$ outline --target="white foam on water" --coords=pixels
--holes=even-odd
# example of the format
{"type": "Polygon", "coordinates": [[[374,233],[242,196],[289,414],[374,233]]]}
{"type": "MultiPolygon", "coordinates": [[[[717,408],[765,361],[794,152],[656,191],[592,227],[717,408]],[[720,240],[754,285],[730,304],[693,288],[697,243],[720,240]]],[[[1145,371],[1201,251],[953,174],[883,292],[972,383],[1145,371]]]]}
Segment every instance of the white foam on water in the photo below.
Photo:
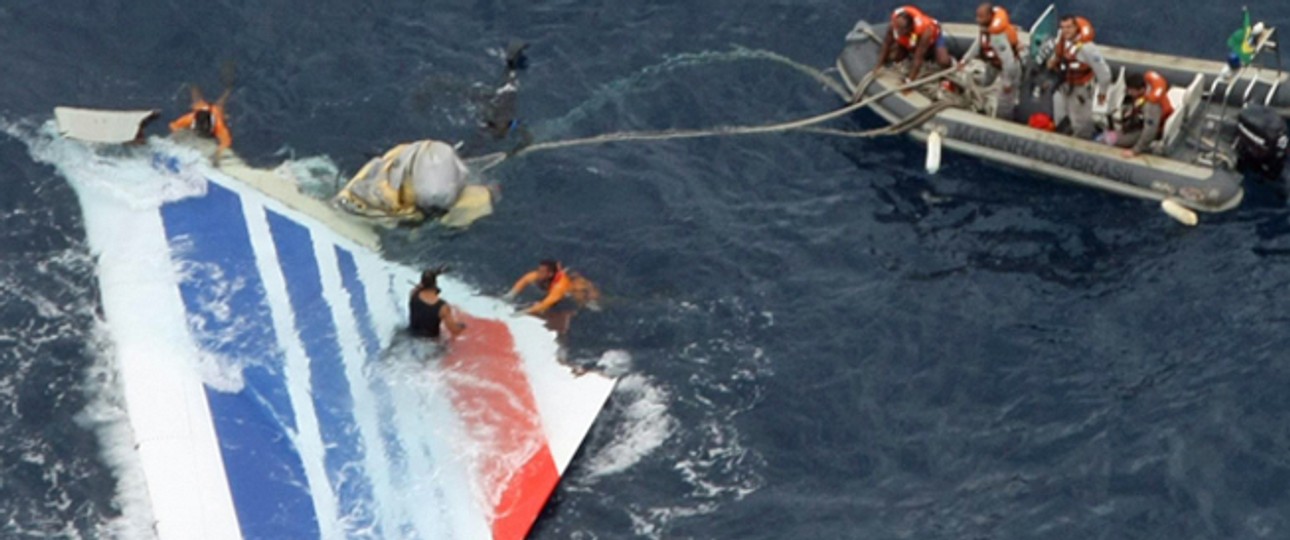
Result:
{"type": "MultiPolygon", "coordinates": [[[[470,410],[457,410],[465,425],[471,426],[466,435],[455,439],[456,452],[466,460],[474,478],[478,479],[474,493],[478,503],[491,518],[493,511],[501,501],[507,487],[511,481],[536,454],[545,446],[546,442],[540,430],[519,432],[519,438],[512,437],[517,433],[497,427],[507,424],[507,420],[498,420],[498,411],[488,407],[481,407],[470,410]]],[[[481,391],[506,395],[509,402],[506,407],[511,410],[525,410],[525,405],[518,397],[510,393],[505,386],[489,380],[448,371],[438,371],[432,367],[431,374],[450,382],[451,393],[481,391]]],[[[532,426],[540,426],[541,422],[534,410],[529,417],[532,426]]]]}
{"type": "Polygon", "coordinates": [[[275,169],[278,174],[292,180],[297,186],[301,192],[316,198],[325,200],[336,194],[345,184],[347,179],[342,177],[339,168],[329,156],[309,156],[311,157],[295,158],[285,161],[275,169]]]}
{"type": "Polygon", "coordinates": [[[85,390],[89,398],[86,408],[77,415],[76,422],[82,427],[94,430],[100,443],[100,459],[113,470],[117,481],[114,502],[121,511],[121,515],[101,525],[100,530],[104,537],[140,539],[155,538],[153,510],[142,463],[135,447],[135,436],[124,401],[124,393],[120,383],[113,350],[107,329],[101,320],[96,319],[90,348],[95,354],[94,364],[87,369],[85,390]]]}
{"type": "MultiPolygon", "coordinates": [[[[629,505],[625,508],[636,534],[652,538],[670,538],[672,523],[679,520],[696,520],[720,511],[724,505],[741,500],[760,489],[766,483],[761,471],[767,466],[759,453],[746,447],[737,426],[738,417],[752,409],[760,400],[761,385],[757,381],[771,374],[770,363],[764,351],[749,337],[768,331],[774,323],[773,313],[757,309],[745,299],[734,297],[701,303],[681,302],[673,314],[681,324],[688,318],[707,318],[719,312],[734,316],[735,323],[730,325],[722,337],[686,344],[669,361],[689,366],[691,372],[685,392],[675,388],[676,395],[669,397],[669,407],[678,415],[693,419],[672,435],[665,448],[668,467],[689,490],[671,504],[653,507],[629,505]]],[[[620,383],[620,392],[626,388],[620,383]]]]}
{"type": "MultiPolygon", "coordinates": [[[[56,124],[52,120],[42,124],[14,123],[0,119],[0,129],[26,144],[32,157],[37,161],[51,165],[79,191],[87,191],[90,197],[106,197],[132,210],[153,210],[168,202],[205,195],[208,183],[196,165],[205,163],[206,158],[197,151],[161,138],[150,138],[144,146],[97,145],[58,137],[56,124]],[[159,153],[175,156],[185,174],[175,174],[159,171],[152,157],[159,153]]],[[[227,358],[211,353],[202,352],[196,360],[204,383],[222,391],[237,392],[243,387],[242,370],[246,364],[246,359],[227,358]]],[[[210,312],[229,318],[234,317],[227,300],[243,284],[224,280],[215,280],[224,287],[207,292],[203,300],[210,312]]],[[[190,277],[195,273],[212,270],[197,265],[180,263],[178,269],[181,277],[190,277]]],[[[215,338],[222,343],[237,339],[233,329],[215,338]]],[[[189,321],[192,328],[203,328],[202,321],[189,321]]]]}
{"type": "Polygon", "coordinates": [[[587,478],[591,479],[623,472],[639,462],[664,444],[678,429],[679,423],[668,411],[669,393],[642,374],[631,374],[623,377],[619,382],[614,400],[626,404],[619,408],[611,409],[604,421],[606,425],[612,425],[613,434],[609,443],[595,451],[587,460],[587,478]]]}
{"type": "MultiPolygon", "coordinates": [[[[395,354],[377,369],[389,383],[394,394],[400,401],[396,406],[397,415],[415,419],[402,433],[405,440],[433,452],[436,467],[460,467],[465,473],[462,493],[471,493],[472,512],[492,520],[494,512],[512,478],[540,451],[546,442],[541,431],[498,429],[507,422],[499,419],[499,411],[489,406],[463,410],[452,404],[462,402],[453,398],[460,393],[481,392],[504,397],[505,407],[511,411],[528,411],[530,425],[541,426],[541,420],[536,411],[527,408],[523,400],[500,383],[456,370],[444,369],[440,363],[441,352],[428,345],[406,343],[390,351],[395,354]]],[[[499,300],[481,297],[479,293],[458,280],[440,275],[439,282],[445,298],[453,298],[458,305],[468,298],[473,315],[489,317],[508,316],[512,308],[499,300]]],[[[406,321],[385,321],[385,328],[400,328],[406,326],[406,321]]],[[[395,279],[390,286],[404,285],[403,279],[395,279]]],[[[473,359],[462,359],[467,364],[473,359]]]]}
{"type": "Polygon", "coordinates": [[[632,358],[629,352],[622,350],[610,350],[603,353],[596,363],[596,367],[608,376],[613,377],[621,377],[629,374],[632,364],[632,358]]]}
{"type": "MultiPolygon", "coordinates": [[[[121,233],[133,224],[151,223],[160,228],[156,210],[167,202],[206,193],[206,180],[199,175],[162,173],[166,164],[153,162],[160,148],[181,164],[200,161],[201,155],[156,138],[141,146],[102,146],[82,143],[57,136],[54,123],[11,123],[0,120],[0,128],[26,144],[33,159],[53,166],[75,189],[82,203],[90,246],[107,241],[116,246],[110,270],[86,260],[85,272],[96,272],[101,285],[105,280],[114,284],[113,305],[118,312],[124,299],[165,288],[168,278],[178,273],[164,247],[164,240],[121,233]],[[108,224],[96,239],[91,223],[108,224]],[[125,225],[120,231],[113,227],[118,223],[125,225]]],[[[116,475],[115,505],[122,515],[101,525],[104,538],[155,538],[158,525],[153,507],[154,499],[144,474],[142,442],[155,451],[174,447],[174,432],[157,432],[158,422],[145,422],[147,441],[140,442],[139,426],[127,411],[127,388],[120,376],[123,367],[118,364],[119,345],[109,338],[115,331],[93,314],[87,314],[99,323],[89,344],[97,359],[89,371],[87,386],[91,400],[75,421],[98,434],[103,461],[116,475]]],[[[182,322],[177,325],[145,325],[127,336],[132,357],[171,362],[200,361],[182,322]]],[[[241,387],[240,373],[203,369],[215,387],[241,387]]],[[[126,327],[145,320],[159,309],[169,315],[170,311],[154,306],[127,318],[126,327]]],[[[184,414],[179,410],[148,412],[154,419],[184,414]]],[[[111,312],[107,292],[103,290],[104,309],[111,312]]],[[[162,388],[162,392],[183,394],[179,388],[162,388]]],[[[156,374],[168,378],[172,373],[156,374]]],[[[220,511],[207,509],[213,515],[220,511]]]]}
{"type": "Polygon", "coordinates": [[[233,296],[247,286],[243,279],[225,279],[222,269],[217,265],[191,262],[184,257],[182,241],[170,244],[179,247],[172,254],[180,259],[176,264],[181,283],[199,281],[214,285],[200,290],[201,296],[196,299],[198,303],[188,316],[187,326],[196,342],[207,344],[196,351],[196,366],[203,383],[219,391],[233,393],[241,391],[244,385],[243,375],[245,368],[260,361],[255,358],[237,358],[214,351],[227,349],[225,345],[236,343],[253,323],[235,312],[231,306],[233,296]],[[214,322],[225,326],[216,331],[214,322]]]}
{"type": "Polygon", "coordinates": [[[167,202],[204,194],[206,189],[206,180],[198,174],[184,175],[167,174],[155,169],[151,161],[156,149],[163,150],[188,165],[206,159],[196,150],[176,145],[164,139],[151,138],[142,146],[99,145],[83,143],[58,136],[55,124],[52,120],[40,125],[0,121],[0,129],[26,143],[33,159],[53,166],[79,189],[90,189],[97,196],[108,197],[132,209],[154,209],[167,202]]]}
{"type": "MultiPolygon", "coordinates": [[[[418,275],[415,270],[364,257],[356,260],[371,314],[385,351],[380,361],[364,371],[368,379],[379,379],[388,390],[394,416],[389,419],[397,429],[407,465],[408,474],[390,479],[394,493],[379,493],[375,496],[384,504],[399,505],[412,521],[412,531],[403,531],[406,538],[485,538],[489,536],[495,497],[478,482],[484,458],[491,456],[475,436],[468,433],[463,419],[452,403],[450,382],[465,383],[439,368],[437,346],[417,340],[403,340],[390,348],[392,337],[408,324],[405,319],[407,296],[418,275]]],[[[439,282],[446,298],[457,299],[475,293],[456,280],[443,275],[439,282]]]]}
{"type": "MultiPolygon", "coordinates": [[[[102,462],[113,471],[116,480],[114,504],[122,514],[99,525],[97,535],[108,538],[155,538],[154,517],[141,461],[135,447],[135,436],[124,403],[124,392],[117,375],[113,345],[106,325],[94,312],[94,302],[78,302],[70,305],[71,310],[84,310],[78,314],[94,321],[85,347],[94,360],[84,373],[83,390],[88,398],[86,407],[73,418],[79,426],[94,432],[99,442],[102,462]]],[[[0,118],[0,129],[24,143],[35,160],[54,166],[64,177],[74,181],[97,177],[105,170],[115,176],[140,180],[136,182],[124,182],[120,188],[101,186],[104,196],[128,198],[143,206],[160,204],[164,200],[184,196],[183,191],[195,189],[192,185],[173,187],[169,190],[157,189],[163,185],[146,160],[109,158],[98,155],[90,147],[56,137],[52,121],[44,124],[14,123],[0,118]]],[[[45,317],[56,318],[68,315],[68,308],[31,291],[18,291],[45,317]]],[[[51,262],[93,270],[93,261],[85,253],[67,251],[34,265],[38,269],[51,262]]],[[[69,522],[67,537],[79,536],[69,522]]],[[[70,505],[71,500],[55,503],[70,505]]],[[[87,289],[82,295],[93,295],[87,289]]],[[[58,475],[56,467],[49,472],[58,475]]]]}
{"type": "MultiPolygon", "coordinates": [[[[0,278],[0,287],[7,295],[35,308],[40,317],[54,321],[70,318],[83,318],[94,322],[87,328],[73,328],[62,322],[55,332],[81,335],[88,329],[88,339],[84,346],[92,362],[83,370],[79,387],[86,397],[86,406],[72,418],[78,426],[94,433],[99,443],[100,459],[112,472],[116,480],[113,502],[122,514],[97,524],[96,536],[110,538],[155,538],[152,528],[153,516],[140,462],[134,448],[134,435],[123,405],[123,395],[116,373],[110,341],[101,320],[95,317],[93,303],[58,303],[39,292],[23,288],[6,276],[0,278]]],[[[48,273],[51,266],[68,269],[92,268],[92,261],[86,253],[73,249],[50,254],[31,263],[35,272],[48,273]]],[[[65,477],[68,471],[62,462],[51,462],[39,445],[22,452],[21,460],[45,469],[45,478],[54,486],[78,480],[65,477]]],[[[54,534],[61,537],[74,538],[81,536],[74,523],[68,522],[61,531],[53,531],[45,523],[23,532],[20,524],[11,523],[10,532],[34,537],[54,534]]],[[[20,414],[14,381],[8,376],[0,380],[0,391],[15,408],[5,413],[20,414]]],[[[76,502],[71,500],[68,492],[59,487],[57,491],[59,499],[43,501],[61,512],[67,512],[76,502]]],[[[20,329],[18,334],[6,337],[15,341],[32,339],[32,335],[22,335],[20,329]]],[[[41,357],[25,357],[21,362],[41,362],[41,357]]],[[[82,297],[93,293],[88,290],[75,290],[82,297]]]]}

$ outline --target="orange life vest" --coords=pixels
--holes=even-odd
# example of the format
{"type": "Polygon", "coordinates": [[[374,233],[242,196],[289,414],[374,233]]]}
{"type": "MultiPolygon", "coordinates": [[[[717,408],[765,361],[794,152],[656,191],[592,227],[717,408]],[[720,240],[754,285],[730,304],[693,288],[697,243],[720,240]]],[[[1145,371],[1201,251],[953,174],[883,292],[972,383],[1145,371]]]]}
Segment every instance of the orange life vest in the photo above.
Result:
{"type": "Polygon", "coordinates": [[[1147,71],[1144,75],[1144,80],[1147,86],[1146,90],[1143,96],[1135,102],[1134,112],[1140,116],[1142,107],[1146,102],[1161,106],[1162,112],[1157,136],[1163,133],[1165,121],[1174,113],[1174,108],[1167,95],[1170,85],[1161,75],[1154,71],[1147,71]]]}
{"type": "Polygon", "coordinates": [[[993,9],[993,17],[988,27],[980,33],[979,39],[980,43],[980,56],[996,68],[1001,68],[1002,64],[998,52],[993,49],[990,43],[992,35],[1005,34],[1011,47],[1013,56],[1017,58],[1019,41],[1016,28],[1010,22],[1008,13],[1004,8],[996,6],[993,9]]]}
{"type": "Polygon", "coordinates": [[[544,282],[539,283],[539,286],[548,291],[568,279],[568,278],[563,268],[557,270],[551,279],[544,282]]]}
{"type": "Polygon", "coordinates": [[[1093,41],[1094,37],[1094,29],[1087,19],[1080,17],[1075,18],[1078,31],[1074,41],[1068,41],[1064,39],[1059,39],[1056,52],[1065,72],[1066,81],[1073,86],[1082,86],[1092,81],[1095,75],[1092,67],[1078,60],[1077,56],[1078,52],[1084,45],[1093,41]]]}
{"type": "Polygon", "coordinates": [[[915,50],[923,34],[929,27],[933,29],[931,40],[933,46],[940,36],[941,29],[938,22],[913,6],[904,6],[893,11],[891,18],[891,34],[897,44],[911,52],[915,50]],[[896,35],[895,29],[896,19],[903,13],[907,13],[913,18],[913,27],[910,32],[903,36],[896,35]]]}
{"type": "Polygon", "coordinates": [[[203,100],[194,103],[190,112],[172,122],[170,128],[172,132],[187,129],[194,129],[196,122],[197,112],[204,111],[209,113],[211,118],[211,132],[203,134],[214,137],[218,140],[220,148],[227,148],[231,146],[231,134],[228,128],[223,107],[217,104],[212,104],[203,100]]]}

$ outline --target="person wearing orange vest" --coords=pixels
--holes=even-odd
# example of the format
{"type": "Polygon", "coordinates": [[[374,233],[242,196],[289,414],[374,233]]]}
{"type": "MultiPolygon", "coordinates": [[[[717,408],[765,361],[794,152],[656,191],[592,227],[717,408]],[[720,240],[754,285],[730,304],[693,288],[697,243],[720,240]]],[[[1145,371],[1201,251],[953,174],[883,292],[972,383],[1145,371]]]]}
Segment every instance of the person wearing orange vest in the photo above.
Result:
{"type": "Polygon", "coordinates": [[[912,55],[912,65],[905,81],[917,80],[926,57],[934,56],[936,63],[943,68],[951,67],[952,61],[942,32],[938,22],[913,6],[903,6],[893,11],[889,30],[885,35],[879,54],[879,59],[872,71],[876,72],[890,62],[899,62],[912,55]]]}
{"type": "Polygon", "coordinates": [[[1091,140],[1095,128],[1092,116],[1094,82],[1096,82],[1098,93],[1104,99],[1106,90],[1111,81],[1111,69],[1093,42],[1094,29],[1087,19],[1073,15],[1066,15],[1061,18],[1056,47],[1047,64],[1048,68],[1062,73],[1064,81],[1054,96],[1055,121],[1060,125],[1063,117],[1069,118],[1072,136],[1091,140]]]}
{"type": "Polygon", "coordinates": [[[987,1],[980,4],[976,12],[976,20],[980,29],[979,37],[963,57],[964,61],[980,57],[989,67],[987,81],[993,81],[1002,75],[1003,79],[995,89],[997,106],[994,116],[1011,120],[1018,100],[1018,88],[1021,75],[1021,66],[1019,58],[1019,41],[1016,28],[1011,24],[1008,12],[1004,8],[987,1]]]}
{"type": "Polygon", "coordinates": [[[1165,121],[1175,112],[1167,96],[1170,86],[1165,78],[1153,70],[1141,75],[1135,74],[1126,75],[1126,92],[1134,100],[1123,120],[1123,126],[1114,142],[1115,145],[1125,149],[1122,154],[1127,158],[1131,158],[1146,151],[1150,144],[1161,137],[1165,121]]]}
{"type": "Polygon", "coordinates": [[[509,299],[514,298],[531,285],[535,285],[546,292],[545,298],[533,304],[524,311],[529,314],[542,315],[568,297],[581,306],[591,305],[593,309],[601,294],[595,285],[584,277],[566,269],[557,261],[548,259],[541,261],[536,269],[527,273],[516,282],[505,297],[509,299]]]}
{"type": "Polygon", "coordinates": [[[195,85],[191,87],[192,101],[191,111],[170,123],[170,129],[172,133],[182,130],[190,129],[202,136],[214,138],[219,142],[212,161],[218,167],[221,152],[230,147],[232,140],[225,115],[225,104],[230,93],[227,89],[214,104],[207,102],[202,95],[200,88],[195,85]]]}

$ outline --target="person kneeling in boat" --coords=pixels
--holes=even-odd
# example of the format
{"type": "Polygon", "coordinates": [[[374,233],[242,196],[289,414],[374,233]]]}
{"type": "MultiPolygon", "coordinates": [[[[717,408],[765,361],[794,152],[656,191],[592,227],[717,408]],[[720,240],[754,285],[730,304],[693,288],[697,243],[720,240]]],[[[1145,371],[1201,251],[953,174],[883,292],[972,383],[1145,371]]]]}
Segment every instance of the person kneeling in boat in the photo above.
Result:
{"type": "Polygon", "coordinates": [[[975,16],[980,29],[978,38],[964,56],[960,66],[965,62],[974,58],[978,58],[985,62],[988,67],[985,80],[992,90],[996,104],[994,112],[995,117],[1011,120],[1018,101],[1018,87],[1021,75],[1018,47],[1019,42],[1016,28],[1011,24],[1008,13],[1005,9],[990,2],[983,2],[978,6],[975,16]],[[999,77],[1003,77],[997,84],[993,84],[999,77]]]}
{"type": "Polygon", "coordinates": [[[946,68],[951,66],[952,60],[939,24],[936,20],[928,16],[914,6],[904,6],[893,11],[889,31],[885,34],[879,54],[879,60],[871,72],[876,72],[889,63],[902,61],[912,55],[912,65],[906,77],[905,82],[917,80],[926,57],[933,56],[939,67],[946,68]]]}
{"type": "Polygon", "coordinates": [[[1124,149],[1122,155],[1127,158],[1131,158],[1146,151],[1162,135],[1164,123],[1175,112],[1167,96],[1170,85],[1161,75],[1154,71],[1148,71],[1144,74],[1130,74],[1125,76],[1126,92],[1133,101],[1122,121],[1122,127],[1114,136],[1108,137],[1108,142],[1124,149]]]}
{"type": "Polygon", "coordinates": [[[467,326],[456,319],[453,308],[439,296],[440,290],[437,285],[437,276],[444,271],[440,268],[427,270],[422,274],[420,282],[412,291],[409,301],[409,332],[416,337],[437,340],[441,337],[442,330],[446,329],[450,339],[456,338],[467,326]]]}
{"type": "Polygon", "coordinates": [[[225,104],[230,93],[227,89],[213,105],[205,100],[199,87],[193,85],[191,89],[192,102],[191,111],[170,124],[171,133],[187,129],[190,129],[203,137],[214,138],[218,141],[218,146],[212,159],[213,164],[218,167],[222,151],[230,147],[232,140],[225,115],[225,104]]]}
{"type": "Polygon", "coordinates": [[[1054,110],[1056,123],[1061,126],[1063,117],[1068,118],[1071,134],[1078,138],[1089,139],[1093,137],[1095,127],[1092,115],[1094,82],[1101,100],[1105,100],[1105,93],[1111,81],[1111,72],[1109,66],[1094,43],[1094,28],[1085,18],[1072,15],[1066,15],[1061,18],[1056,48],[1047,63],[1049,69],[1062,72],[1064,81],[1054,96],[1054,110]]]}

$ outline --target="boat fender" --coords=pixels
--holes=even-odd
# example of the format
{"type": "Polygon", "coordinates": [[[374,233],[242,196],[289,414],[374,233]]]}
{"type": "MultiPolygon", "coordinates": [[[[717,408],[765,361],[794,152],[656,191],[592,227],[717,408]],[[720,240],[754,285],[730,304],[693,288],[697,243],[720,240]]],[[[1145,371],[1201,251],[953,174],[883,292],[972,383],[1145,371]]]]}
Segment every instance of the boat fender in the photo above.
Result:
{"type": "Polygon", "coordinates": [[[1194,211],[1184,206],[1175,199],[1171,198],[1166,198],[1161,203],[1162,210],[1172,218],[1181,223],[1188,226],[1195,226],[1198,222],[1198,216],[1194,211]]]}
{"type": "Polygon", "coordinates": [[[925,167],[929,174],[936,174],[939,170],[941,164],[942,144],[942,137],[939,131],[934,130],[930,132],[927,141],[927,151],[925,167]]]}

